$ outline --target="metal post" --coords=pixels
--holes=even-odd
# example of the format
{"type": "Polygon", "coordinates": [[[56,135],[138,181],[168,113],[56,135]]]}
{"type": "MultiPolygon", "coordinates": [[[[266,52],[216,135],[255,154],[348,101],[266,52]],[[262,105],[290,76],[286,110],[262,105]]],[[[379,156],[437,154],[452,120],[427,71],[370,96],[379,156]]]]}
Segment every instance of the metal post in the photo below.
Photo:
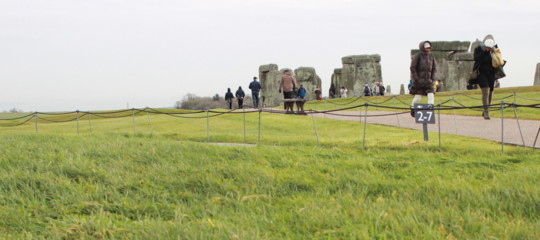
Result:
{"type": "Polygon", "coordinates": [[[365,146],[366,133],[367,119],[368,103],[365,104],[366,110],[365,108],[364,123],[363,140],[363,147],[364,151],[366,149],[365,146]]]}
{"type": "Polygon", "coordinates": [[[517,114],[516,105],[517,104],[513,103],[513,108],[516,121],[518,125],[518,127],[522,141],[523,147],[525,147],[525,143],[523,135],[521,129],[519,121],[517,114]]]}
{"type": "Polygon", "coordinates": [[[34,113],[35,123],[35,129],[36,133],[39,133],[38,128],[38,114],[37,116],[38,112],[36,112],[34,113]]]}
{"type": "Polygon", "coordinates": [[[207,127],[207,142],[210,142],[210,131],[209,127],[210,129],[209,120],[209,112],[207,109],[206,111],[207,127]]]}
{"type": "Polygon", "coordinates": [[[134,135],[136,132],[136,124],[135,120],[134,111],[136,109],[132,108],[132,119],[133,125],[134,135]]]}
{"type": "Polygon", "coordinates": [[[243,122],[244,138],[244,143],[248,142],[246,140],[246,121],[245,110],[243,109],[242,108],[243,112],[243,122]]]}
{"type": "Polygon", "coordinates": [[[516,101],[516,93],[514,90],[513,94],[514,100],[513,102],[515,105],[516,101]]]}
{"type": "Polygon", "coordinates": [[[153,125],[148,112],[148,107],[146,107],[145,111],[150,125],[151,131],[152,134],[153,132],[153,125]]]}
{"type": "MultiPolygon", "coordinates": [[[[397,124],[398,122],[398,127],[400,127],[399,114],[396,114],[397,124]]],[[[397,96],[393,95],[392,98],[394,107],[396,107],[395,98],[397,96]]]]}
{"type": "Polygon", "coordinates": [[[441,144],[441,125],[440,110],[441,105],[439,103],[438,105],[438,120],[437,118],[438,122],[439,140],[439,151],[442,151],[441,144]]]}
{"type": "Polygon", "coordinates": [[[91,117],[91,113],[89,111],[88,115],[88,119],[90,131],[91,134],[92,132],[91,117]]]}
{"type": "Polygon", "coordinates": [[[327,105],[327,101],[325,98],[324,102],[325,100],[324,107],[323,118],[326,118],[327,105]]]}
{"type": "Polygon", "coordinates": [[[533,149],[537,147],[535,147],[536,145],[536,144],[538,137],[540,134],[540,126],[537,132],[537,136],[536,134],[535,140],[533,144],[533,149]]]}
{"type": "Polygon", "coordinates": [[[504,100],[502,100],[501,103],[501,152],[504,153],[504,100]]]}
{"type": "Polygon", "coordinates": [[[457,136],[458,130],[457,126],[456,113],[455,105],[455,101],[454,97],[451,97],[452,102],[452,106],[454,114],[453,117],[454,117],[455,133],[457,136]]]}
{"type": "Polygon", "coordinates": [[[261,128],[261,111],[262,113],[261,109],[259,109],[259,113],[258,126],[258,145],[260,145],[261,128]]]}
{"type": "Polygon", "coordinates": [[[310,110],[312,118],[312,120],[313,124],[316,137],[317,141],[317,145],[318,147],[320,143],[319,142],[318,134],[317,132],[316,125],[314,119],[314,112],[310,110]]]}
{"type": "Polygon", "coordinates": [[[77,135],[79,136],[80,135],[79,126],[79,110],[76,110],[76,114],[77,124],[77,135]]]}

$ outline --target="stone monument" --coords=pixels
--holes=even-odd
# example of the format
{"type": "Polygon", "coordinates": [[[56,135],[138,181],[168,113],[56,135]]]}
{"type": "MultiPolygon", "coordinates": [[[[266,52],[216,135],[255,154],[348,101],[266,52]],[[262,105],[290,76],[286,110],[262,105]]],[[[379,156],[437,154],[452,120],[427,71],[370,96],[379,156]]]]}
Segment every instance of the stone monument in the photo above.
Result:
{"type": "Polygon", "coordinates": [[[536,67],[535,79],[534,80],[534,85],[540,85],[540,63],[538,63],[536,67]]]}
{"type": "Polygon", "coordinates": [[[374,85],[372,84],[377,81],[382,81],[381,65],[380,64],[381,57],[377,54],[372,55],[357,55],[347,56],[342,58],[342,68],[334,70],[331,82],[339,89],[344,85],[348,90],[348,96],[350,97],[363,95],[364,84],[374,85]]]}
{"type": "Polygon", "coordinates": [[[316,87],[319,87],[322,93],[322,88],[321,84],[322,84],[321,78],[317,75],[315,69],[312,67],[300,67],[296,69],[295,68],[294,73],[298,86],[297,85],[298,88],[301,84],[306,90],[306,99],[309,100],[314,100],[315,96],[314,92],[316,87]]]}

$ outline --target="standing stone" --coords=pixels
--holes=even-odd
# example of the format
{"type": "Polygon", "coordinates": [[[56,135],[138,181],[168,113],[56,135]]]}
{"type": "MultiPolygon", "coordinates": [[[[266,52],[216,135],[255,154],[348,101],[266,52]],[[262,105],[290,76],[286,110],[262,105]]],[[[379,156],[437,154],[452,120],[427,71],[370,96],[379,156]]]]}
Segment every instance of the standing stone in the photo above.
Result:
{"type": "Polygon", "coordinates": [[[300,85],[303,85],[306,90],[306,99],[309,100],[314,100],[315,96],[314,92],[316,87],[318,87],[322,90],[321,81],[322,83],[321,78],[317,75],[315,69],[312,67],[298,67],[300,68],[294,70],[295,77],[298,85],[297,87],[298,89],[300,85]]]}
{"type": "Polygon", "coordinates": [[[336,90],[335,95],[335,97],[338,97],[339,95],[339,88],[340,90],[339,84],[341,81],[341,77],[342,69],[340,68],[336,68],[333,73],[331,77],[331,85],[334,84],[336,90]]]}
{"type": "MultiPolygon", "coordinates": [[[[349,97],[356,96],[363,96],[363,87],[366,83],[371,86],[375,81],[382,81],[382,77],[380,61],[381,59],[380,55],[375,54],[373,55],[356,55],[343,57],[342,60],[343,67],[341,68],[341,72],[335,83],[336,89],[339,89],[343,86],[347,88],[349,97]]],[[[333,74],[337,76],[336,72],[333,74]]]]}
{"type": "Polygon", "coordinates": [[[404,95],[405,93],[405,89],[404,84],[401,84],[400,87],[400,95],[404,95]]]}
{"type": "MultiPolygon", "coordinates": [[[[474,59],[473,54],[469,51],[471,43],[467,41],[462,42],[456,41],[449,42],[432,42],[432,47],[431,52],[435,59],[437,66],[437,72],[434,77],[434,80],[439,80],[447,91],[461,90],[465,90],[468,83],[469,74],[472,70],[474,63],[474,59]]],[[[415,49],[411,51],[411,58],[420,51],[415,49]]],[[[475,51],[473,47],[471,51],[475,51]]],[[[474,44],[478,44],[476,41],[474,44]]]]}
{"type": "Polygon", "coordinates": [[[388,85],[387,84],[386,91],[385,95],[391,94],[391,87],[392,86],[388,85]]]}
{"type": "Polygon", "coordinates": [[[540,85],[540,63],[538,63],[536,67],[535,79],[534,80],[534,85],[540,85]]]}
{"type": "Polygon", "coordinates": [[[259,68],[259,77],[262,87],[260,97],[261,95],[261,102],[269,106],[276,106],[280,105],[282,95],[278,91],[279,82],[282,76],[282,72],[278,70],[278,64],[268,64],[266,65],[261,65],[259,68]]]}

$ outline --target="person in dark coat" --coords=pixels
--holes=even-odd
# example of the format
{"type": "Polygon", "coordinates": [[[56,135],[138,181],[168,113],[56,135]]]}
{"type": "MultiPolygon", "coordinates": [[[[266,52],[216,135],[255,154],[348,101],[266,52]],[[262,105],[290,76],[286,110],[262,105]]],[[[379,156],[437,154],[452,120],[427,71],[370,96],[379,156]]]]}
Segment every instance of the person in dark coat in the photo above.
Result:
{"type": "Polygon", "coordinates": [[[229,109],[232,109],[232,105],[233,97],[234,99],[233,92],[232,94],[230,87],[229,89],[228,87],[227,92],[225,95],[225,99],[229,107],[229,109]]]}
{"type": "Polygon", "coordinates": [[[243,100],[245,96],[245,94],[241,87],[241,85],[236,92],[235,94],[238,102],[238,108],[241,109],[243,108],[243,100]]]}
{"type": "Polygon", "coordinates": [[[252,92],[253,106],[254,108],[258,108],[259,102],[259,92],[261,88],[262,88],[260,83],[258,82],[257,81],[257,77],[253,77],[253,81],[250,83],[249,88],[252,92]]]}
{"type": "Polygon", "coordinates": [[[409,93],[414,96],[411,105],[411,116],[414,117],[414,104],[419,102],[422,96],[428,96],[428,104],[434,104],[434,95],[435,91],[434,84],[434,78],[436,71],[436,64],[435,59],[431,53],[431,42],[427,41],[422,41],[419,46],[420,52],[413,56],[410,68],[413,85],[412,86],[409,93]]]}
{"type": "Polygon", "coordinates": [[[334,84],[332,83],[330,88],[329,91],[329,97],[332,98],[330,99],[335,98],[336,90],[336,88],[334,84]]]}
{"type": "Polygon", "coordinates": [[[482,94],[482,102],[484,110],[482,114],[485,120],[490,120],[489,111],[489,106],[491,102],[494,90],[495,80],[496,80],[495,76],[496,68],[493,67],[491,53],[496,46],[497,46],[492,35],[487,35],[484,39],[481,45],[474,49],[474,69],[479,69],[479,74],[477,80],[479,86],[480,86],[482,94]]]}

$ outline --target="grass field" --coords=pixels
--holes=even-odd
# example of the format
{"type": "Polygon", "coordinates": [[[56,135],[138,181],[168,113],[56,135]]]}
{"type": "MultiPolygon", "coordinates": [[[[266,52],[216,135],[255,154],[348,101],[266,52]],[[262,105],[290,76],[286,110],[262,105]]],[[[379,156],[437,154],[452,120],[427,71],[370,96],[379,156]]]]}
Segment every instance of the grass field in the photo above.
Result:
{"type": "MultiPolygon", "coordinates": [[[[38,134],[32,121],[19,127],[0,128],[0,239],[540,239],[540,153],[535,149],[507,146],[503,155],[499,144],[478,139],[444,134],[444,143],[440,151],[436,139],[425,143],[419,131],[368,124],[366,129],[367,141],[362,143],[363,123],[285,115],[262,113],[259,143],[259,113],[221,115],[211,118],[177,118],[165,115],[135,115],[135,125],[131,117],[108,119],[81,119],[78,128],[76,121],[57,123],[38,122],[38,134]],[[248,144],[225,146],[210,144],[219,142],[248,144]],[[315,120],[319,144],[314,133],[315,120]]],[[[533,118],[539,113],[531,112],[533,118]]]]}

